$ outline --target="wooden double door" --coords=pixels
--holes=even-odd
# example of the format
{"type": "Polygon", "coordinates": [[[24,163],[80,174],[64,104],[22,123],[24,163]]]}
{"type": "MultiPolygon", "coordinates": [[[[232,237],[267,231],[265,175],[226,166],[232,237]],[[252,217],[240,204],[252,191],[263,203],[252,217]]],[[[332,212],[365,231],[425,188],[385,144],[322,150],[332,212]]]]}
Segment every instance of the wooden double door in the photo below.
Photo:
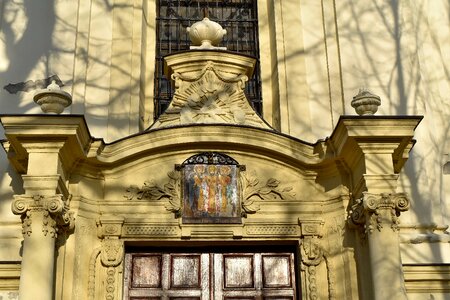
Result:
{"type": "Polygon", "coordinates": [[[125,267],[124,298],[132,300],[152,300],[156,299],[167,300],[210,300],[222,299],[245,300],[255,299],[280,300],[292,300],[297,298],[295,274],[295,259],[293,252],[214,252],[210,251],[186,252],[137,252],[127,253],[125,259],[125,267]]]}

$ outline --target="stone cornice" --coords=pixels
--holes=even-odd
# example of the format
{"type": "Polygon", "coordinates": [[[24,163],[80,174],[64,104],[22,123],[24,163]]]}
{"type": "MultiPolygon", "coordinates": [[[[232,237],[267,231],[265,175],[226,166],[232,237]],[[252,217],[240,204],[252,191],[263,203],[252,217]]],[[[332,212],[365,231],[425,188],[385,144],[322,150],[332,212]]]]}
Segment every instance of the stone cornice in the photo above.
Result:
{"type": "Polygon", "coordinates": [[[228,69],[230,73],[242,73],[250,78],[252,76],[255,63],[255,58],[229,51],[199,50],[189,50],[191,51],[179,52],[165,56],[164,67],[164,73],[169,79],[175,70],[185,73],[189,73],[198,69],[199,65],[204,66],[209,61],[222,65],[228,69]],[[191,63],[186,64],[186,60],[191,63]]]}
{"type": "Polygon", "coordinates": [[[93,163],[106,165],[117,164],[126,159],[132,157],[147,156],[153,153],[166,153],[170,151],[181,151],[195,148],[202,149],[212,148],[217,149],[223,148],[234,149],[255,153],[259,153],[287,161],[291,164],[298,165],[313,165],[320,164],[325,157],[316,148],[320,146],[310,144],[294,138],[273,131],[245,126],[227,125],[218,125],[195,125],[174,127],[154,130],[120,140],[110,144],[98,145],[98,151],[91,151],[92,155],[88,158],[93,163]]]}
{"type": "Polygon", "coordinates": [[[415,129],[423,118],[423,116],[341,116],[335,129],[329,139],[328,145],[331,147],[337,156],[341,156],[348,162],[350,166],[354,165],[354,158],[356,153],[365,153],[363,150],[372,151],[393,151],[393,156],[394,168],[396,172],[399,172],[408,158],[408,154],[414,143],[413,137],[415,129]]]}
{"type": "Polygon", "coordinates": [[[20,173],[26,173],[28,161],[28,155],[29,151],[58,151],[63,165],[69,171],[77,161],[85,157],[92,141],[87,125],[83,116],[75,115],[1,115],[0,120],[4,128],[8,141],[1,142],[6,151],[11,162],[20,173]]]}

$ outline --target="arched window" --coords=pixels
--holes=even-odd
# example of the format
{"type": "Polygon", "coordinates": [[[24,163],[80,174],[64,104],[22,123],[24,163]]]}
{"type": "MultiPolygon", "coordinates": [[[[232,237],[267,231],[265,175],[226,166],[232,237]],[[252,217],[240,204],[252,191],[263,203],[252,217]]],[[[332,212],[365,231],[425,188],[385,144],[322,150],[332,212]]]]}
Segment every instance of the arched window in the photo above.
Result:
{"type": "Polygon", "coordinates": [[[155,117],[159,116],[167,107],[173,95],[173,91],[170,82],[163,74],[163,57],[168,54],[189,49],[190,43],[186,28],[199,21],[207,14],[210,19],[218,23],[227,30],[227,34],[220,46],[225,46],[229,50],[256,57],[257,61],[254,74],[247,84],[246,94],[252,105],[258,113],[262,115],[261,81],[260,77],[258,31],[256,0],[199,0],[195,1],[183,0],[159,0],[157,4],[156,40],[155,92],[154,93],[155,117]]]}

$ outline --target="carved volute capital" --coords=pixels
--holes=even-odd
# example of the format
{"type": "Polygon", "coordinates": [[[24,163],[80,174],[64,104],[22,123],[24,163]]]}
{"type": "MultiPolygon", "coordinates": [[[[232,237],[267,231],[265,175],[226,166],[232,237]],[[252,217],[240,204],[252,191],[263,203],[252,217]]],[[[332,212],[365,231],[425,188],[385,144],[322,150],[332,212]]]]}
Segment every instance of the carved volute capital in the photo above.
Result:
{"type": "Polygon", "coordinates": [[[349,216],[349,224],[354,227],[359,228],[365,233],[373,233],[375,227],[379,232],[386,225],[390,226],[394,231],[398,231],[399,227],[399,219],[400,213],[409,209],[410,201],[405,193],[397,193],[389,194],[385,193],[379,194],[375,194],[364,192],[362,198],[356,200],[351,209],[349,216]]]}
{"type": "Polygon", "coordinates": [[[13,213],[21,216],[22,222],[22,233],[26,236],[31,236],[32,230],[33,215],[36,213],[42,213],[43,218],[42,231],[45,236],[49,235],[50,237],[55,238],[57,237],[57,233],[60,229],[69,230],[73,229],[74,223],[73,211],[72,213],[69,209],[70,197],[66,199],[62,195],[58,194],[58,195],[47,196],[39,195],[15,195],[11,208],[13,213]]]}

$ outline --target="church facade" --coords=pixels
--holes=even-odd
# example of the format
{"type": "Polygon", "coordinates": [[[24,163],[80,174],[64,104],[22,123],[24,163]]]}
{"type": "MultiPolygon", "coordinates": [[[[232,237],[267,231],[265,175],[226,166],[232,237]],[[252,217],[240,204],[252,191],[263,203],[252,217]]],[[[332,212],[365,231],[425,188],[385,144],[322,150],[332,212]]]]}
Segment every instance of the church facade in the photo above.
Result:
{"type": "Polygon", "coordinates": [[[0,165],[0,299],[446,299],[450,297],[449,175],[449,66],[444,54],[449,51],[448,3],[444,1],[287,1],[190,1],[140,0],[102,1],[84,0],[76,2],[4,2],[1,8],[1,97],[2,151],[0,165]]]}

